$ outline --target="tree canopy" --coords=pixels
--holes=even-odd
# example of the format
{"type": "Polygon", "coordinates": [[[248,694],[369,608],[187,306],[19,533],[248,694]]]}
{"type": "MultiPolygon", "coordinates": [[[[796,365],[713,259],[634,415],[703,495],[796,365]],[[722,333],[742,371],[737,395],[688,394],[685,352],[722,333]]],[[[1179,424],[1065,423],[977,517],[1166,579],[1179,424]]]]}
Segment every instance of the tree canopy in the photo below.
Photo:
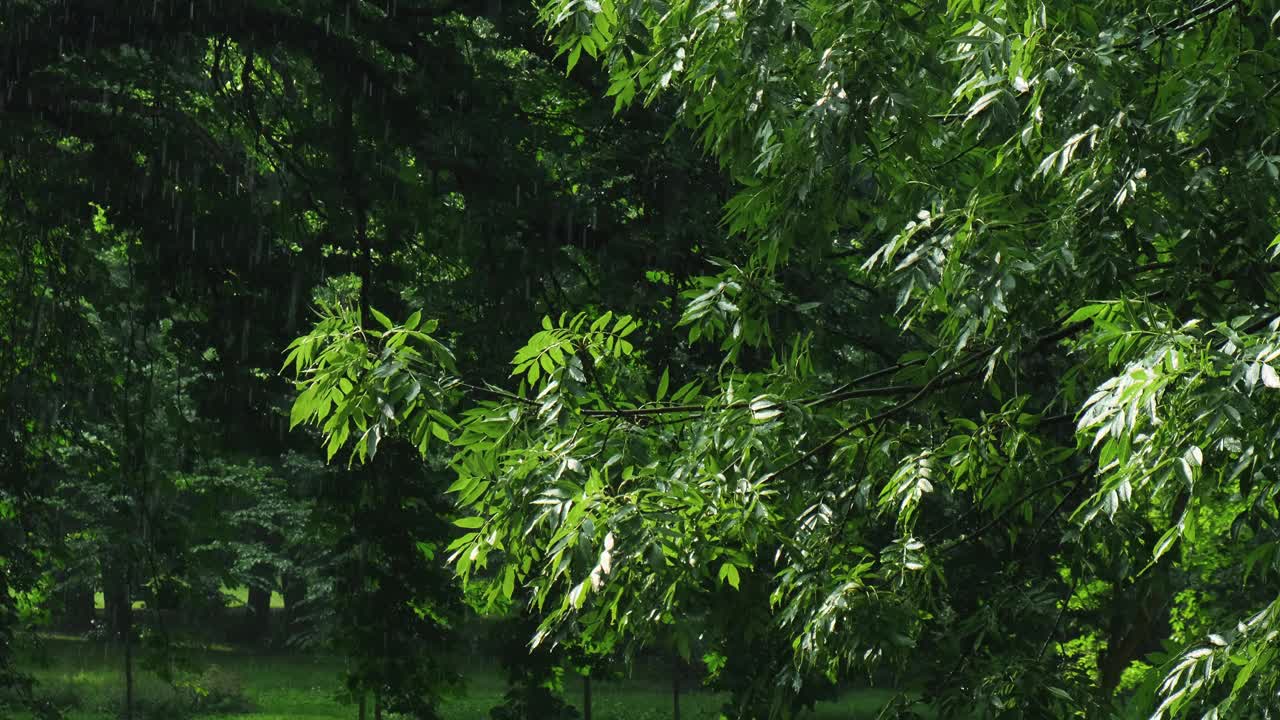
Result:
{"type": "MultiPolygon", "coordinates": [[[[856,679],[902,691],[889,712],[957,717],[1264,717],[1276,703],[1280,565],[1280,144],[1280,5],[1260,0],[1161,2],[553,0],[543,3],[234,2],[215,6],[25,0],[0,20],[4,183],[3,252],[6,431],[0,464],[22,483],[0,493],[0,517],[22,518],[24,538],[0,552],[14,589],[40,588],[42,553],[67,554],[66,528],[43,529],[68,478],[117,493],[117,512],[81,521],[108,537],[144,537],[124,553],[124,580],[144,565],[163,494],[203,456],[272,467],[294,482],[249,491],[309,515],[335,587],[384,590],[336,608],[333,637],[356,657],[388,636],[370,617],[389,606],[424,621],[419,637],[441,638],[462,597],[480,612],[528,614],[534,651],[629,656],[661,647],[699,665],[732,696],[729,717],[794,717],[824,688],[856,679]],[[332,467],[293,474],[277,458],[319,446],[332,467]],[[301,476],[328,478],[308,495],[301,476]]],[[[352,677],[353,691],[404,682],[399,699],[446,682],[424,656],[410,670],[369,659],[352,677]]],[[[310,560],[257,554],[241,564],[246,576],[310,560]]]]}

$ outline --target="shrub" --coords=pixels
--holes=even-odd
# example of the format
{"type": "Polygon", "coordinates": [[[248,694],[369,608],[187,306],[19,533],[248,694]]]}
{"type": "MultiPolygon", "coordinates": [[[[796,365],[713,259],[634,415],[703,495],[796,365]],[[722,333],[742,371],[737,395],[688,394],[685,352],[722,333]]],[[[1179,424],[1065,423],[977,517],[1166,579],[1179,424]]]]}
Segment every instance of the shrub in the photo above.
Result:
{"type": "MultiPolygon", "coordinates": [[[[134,717],[140,720],[185,720],[196,713],[195,694],[188,689],[170,684],[158,677],[150,674],[141,674],[135,677],[134,690],[134,717]]],[[[109,711],[123,716],[124,704],[122,689],[117,686],[109,711]]]]}
{"type": "Polygon", "coordinates": [[[197,713],[235,713],[248,712],[253,709],[253,704],[245,694],[241,678],[235,673],[215,664],[210,666],[201,674],[183,685],[189,688],[194,695],[195,709],[197,713]]]}
{"type": "Polygon", "coordinates": [[[84,692],[73,679],[59,678],[40,682],[36,687],[34,693],[37,699],[55,708],[61,713],[82,708],[85,704],[84,692]]]}
{"type": "MultiPolygon", "coordinates": [[[[201,714],[229,714],[249,712],[255,708],[244,692],[242,680],[232,671],[213,665],[198,674],[172,684],[153,674],[140,672],[134,676],[134,717],[138,720],[187,720],[201,714]]],[[[124,716],[125,702],[123,680],[117,675],[108,676],[81,672],[77,674],[45,679],[34,686],[32,694],[36,707],[47,708],[62,714],[77,710],[120,717],[124,716]]],[[[0,688],[0,717],[6,717],[6,710],[29,706],[15,689],[0,688]]]]}
{"type": "Polygon", "coordinates": [[[503,703],[490,710],[490,720],[577,720],[580,712],[546,687],[524,685],[513,688],[505,694],[503,703]]]}

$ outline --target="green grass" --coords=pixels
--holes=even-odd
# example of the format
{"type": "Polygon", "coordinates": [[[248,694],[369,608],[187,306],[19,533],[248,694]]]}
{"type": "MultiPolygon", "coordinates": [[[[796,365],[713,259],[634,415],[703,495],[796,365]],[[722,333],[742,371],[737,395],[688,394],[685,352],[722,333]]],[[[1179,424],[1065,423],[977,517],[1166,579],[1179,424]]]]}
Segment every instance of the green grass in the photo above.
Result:
{"type": "MultiPolygon", "coordinates": [[[[260,654],[246,651],[206,649],[184,653],[198,667],[216,664],[237,674],[256,709],[246,714],[200,716],[208,720],[349,720],[357,716],[354,708],[335,699],[343,663],[337,659],[325,656],[260,654]]],[[[101,706],[121,693],[120,658],[117,650],[74,638],[57,636],[45,639],[42,655],[29,658],[23,665],[42,682],[65,688],[69,686],[101,706]]],[[[635,679],[593,683],[593,715],[596,720],[664,720],[671,717],[670,689],[663,682],[635,679]]],[[[445,720],[485,720],[491,707],[499,703],[506,688],[497,673],[482,668],[465,671],[465,690],[447,699],[442,709],[445,720]]],[[[811,720],[870,720],[893,695],[883,691],[850,692],[836,702],[820,704],[811,720]]],[[[688,691],[681,694],[682,720],[715,720],[725,696],[704,691],[688,691]]],[[[68,714],[69,720],[114,720],[110,713],[79,710],[68,714]]],[[[567,700],[576,704],[581,698],[581,680],[575,677],[568,679],[567,700]]],[[[157,678],[144,673],[141,682],[149,693],[166,689],[157,678]]],[[[28,716],[17,716],[16,720],[27,720],[28,716]]]]}
{"type": "MultiPolygon", "coordinates": [[[[104,610],[105,608],[104,592],[99,591],[94,593],[95,610],[104,610]]],[[[139,600],[133,600],[131,604],[134,609],[141,609],[145,608],[145,601],[139,600]]]]}
{"type": "MultiPolygon", "coordinates": [[[[240,607],[247,604],[248,596],[248,589],[244,587],[229,588],[223,587],[222,592],[226,599],[228,607],[240,607]]],[[[273,591],[271,596],[270,605],[271,609],[283,609],[285,604],[281,593],[273,591]]],[[[104,593],[95,591],[94,597],[95,609],[100,610],[105,609],[104,593]]],[[[135,610],[145,608],[145,602],[140,600],[134,600],[132,604],[135,610]]]]}
{"type": "MultiPolygon", "coordinates": [[[[246,605],[248,600],[248,590],[245,586],[235,588],[222,588],[222,593],[228,598],[228,607],[237,607],[246,605]]],[[[271,595],[270,604],[270,608],[275,609],[280,609],[284,608],[284,601],[282,595],[278,592],[273,591],[271,595]]]]}

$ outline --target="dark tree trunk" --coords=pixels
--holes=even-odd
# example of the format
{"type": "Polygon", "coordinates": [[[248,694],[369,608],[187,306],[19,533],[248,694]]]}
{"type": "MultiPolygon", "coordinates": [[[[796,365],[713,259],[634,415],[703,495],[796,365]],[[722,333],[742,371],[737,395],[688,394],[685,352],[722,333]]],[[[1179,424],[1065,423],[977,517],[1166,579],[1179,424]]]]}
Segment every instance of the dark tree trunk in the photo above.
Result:
{"type": "Polygon", "coordinates": [[[108,569],[104,572],[103,583],[104,605],[104,617],[108,634],[111,639],[119,641],[123,639],[131,623],[131,602],[126,581],[121,569],[108,565],[108,569]]]}
{"type": "Polygon", "coordinates": [[[182,605],[182,590],[178,583],[171,579],[167,579],[159,583],[155,595],[155,609],[172,612],[180,609],[182,605]]]}
{"type": "Polygon", "coordinates": [[[1106,649],[1099,656],[1099,684],[1103,697],[1110,698],[1118,688],[1124,672],[1134,661],[1160,649],[1160,639],[1168,633],[1168,606],[1173,594],[1168,588],[1167,575],[1169,567],[1167,556],[1150,571],[1127,588],[1122,581],[1113,583],[1112,600],[1112,614],[1109,624],[1106,649]]]}
{"type": "Polygon", "coordinates": [[[680,705],[680,665],[678,656],[672,664],[672,686],[673,720],[680,720],[681,716],[680,705]]]}
{"type": "Polygon", "coordinates": [[[248,589],[246,627],[248,640],[257,643],[264,643],[269,641],[271,628],[270,617],[270,610],[271,590],[255,585],[251,585],[248,589]]]}
{"type": "Polygon", "coordinates": [[[287,572],[282,579],[283,612],[285,631],[290,635],[296,633],[301,619],[302,612],[301,607],[306,595],[306,586],[304,581],[296,575],[287,572]]]}
{"type": "Polygon", "coordinates": [[[126,634],[124,649],[125,697],[125,720],[133,720],[134,716],[134,685],[133,668],[132,645],[131,638],[126,634]]]}
{"type": "Polygon", "coordinates": [[[64,629],[70,632],[81,633],[90,629],[95,616],[94,595],[93,589],[89,587],[76,586],[64,590],[62,616],[58,624],[64,629]]]}
{"type": "Polygon", "coordinates": [[[589,669],[583,678],[583,720],[592,720],[592,698],[591,675],[589,669]]]}
{"type": "Polygon", "coordinates": [[[125,720],[134,720],[134,688],[132,626],[133,617],[132,612],[132,603],[130,590],[131,568],[126,568],[120,602],[116,606],[121,619],[121,634],[124,644],[125,705],[125,720]]]}

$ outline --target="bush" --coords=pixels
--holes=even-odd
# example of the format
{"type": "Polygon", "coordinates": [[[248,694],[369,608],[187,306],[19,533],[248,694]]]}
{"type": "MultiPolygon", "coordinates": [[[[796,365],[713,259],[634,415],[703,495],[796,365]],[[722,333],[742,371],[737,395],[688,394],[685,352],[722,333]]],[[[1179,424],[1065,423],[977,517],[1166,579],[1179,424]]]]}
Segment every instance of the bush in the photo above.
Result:
{"type": "Polygon", "coordinates": [[[544,687],[526,685],[513,688],[505,694],[503,703],[490,710],[490,720],[577,720],[579,712],[576,708],[566,703],[561,697],[544,687]]]}
{"type": "MultiPolygon", "coordinates": [[[[252,711],[253,705],[244,692],[242,680],[234,673],[215,665],[198,674],[172,684],[151,673],[137,673],[134,685],[134,717],[138,720],[187,720],[201,714],[238,713],[252,711]]],[[[123,681],[118,675],[106,679],[83,673],[45,680],[34,687],[34,697],[41,706],[53,708],[62,713],[74,710],[82,710],[120,717],[124,715],[125,703],[123,681]]],[[[17,700],[0,695],[0,708],[5,707],[7,700],[17,700]]]]}
{"type": "Polygon", "coordinates": [[[60,712],[65,713],[71,710],[77,710],[84,706],[84,695],[79,686],[72,679],[60,678],[39,683],[36,687],[34,693],[37,699],[55,708],[60,712]]]}
{"type": "Polygon", "coordinates": [[[210,666],[200,675],[190,681],[183,683],[194,695],[195,711],[199,713],[241,713],[253,710],[253,704],[245,694],[241,678],[236,674],[215,664],[210,666]]]}
{"type": "MultiPolygon", "coordinates": [[[[185,720],[196,713],[195,694],[189,689],[172,685],[158,677],[150,674],[135,675],[134,692],[134,717],[140,720],[185,720]]],[[[124,716],[124,705],[123,688],[116,685],[114,696],[108,707],[102,709],[124,716]]]]}

